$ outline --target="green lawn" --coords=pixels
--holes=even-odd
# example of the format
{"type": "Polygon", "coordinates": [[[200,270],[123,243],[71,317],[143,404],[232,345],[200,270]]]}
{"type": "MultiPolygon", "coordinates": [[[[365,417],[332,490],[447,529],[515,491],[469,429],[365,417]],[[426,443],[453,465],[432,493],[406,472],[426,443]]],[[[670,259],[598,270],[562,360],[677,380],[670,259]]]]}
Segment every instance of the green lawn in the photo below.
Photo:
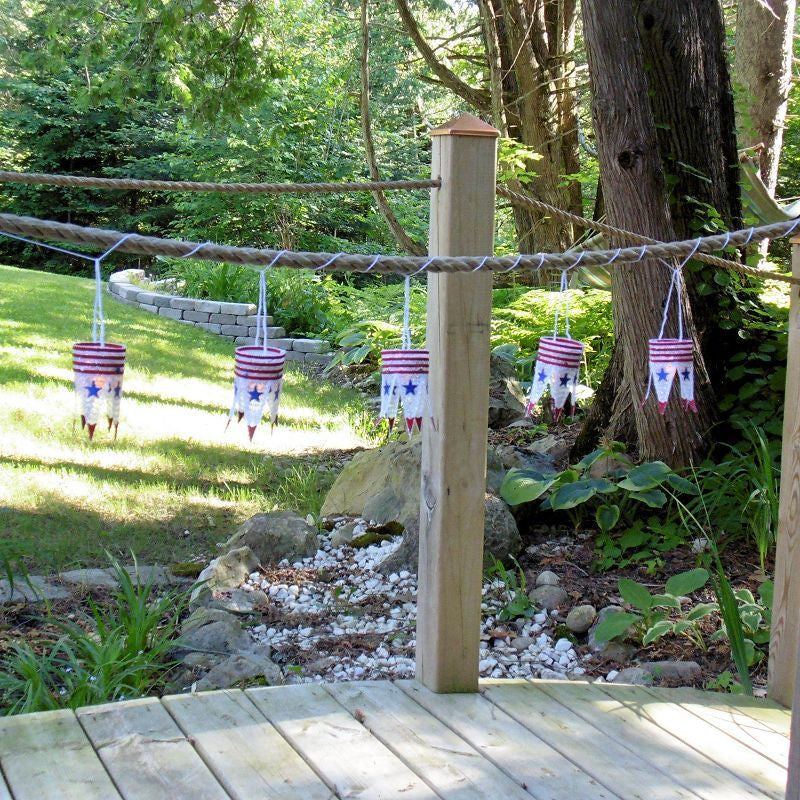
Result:
{"type": "Polygon", "coordinates": [[[71,365],[71,344],[90,338],[93,285],[92,281],[0,266],[0,539],[15,542],[34,571],[106,563],[105,550],[126,557],[133,550],[141,561],[169,563],[213,553],[215,543],[226,540],[237,524],[255,512],[289,507],[305,513],[317,511],[333,474],[321,469],[332,451],[364,445],[364,409],[357,395],[290,369],[286,376],[279,426],[270,434],[269,423],[261,425],[251,445],[244,424],[225,427],[232,390],[232,344],[192,327],[161,318],[106,298],[107,340],[128,345],[119,437],[114,443],[100,424],[92,444],[76,422],[71,365]]]}

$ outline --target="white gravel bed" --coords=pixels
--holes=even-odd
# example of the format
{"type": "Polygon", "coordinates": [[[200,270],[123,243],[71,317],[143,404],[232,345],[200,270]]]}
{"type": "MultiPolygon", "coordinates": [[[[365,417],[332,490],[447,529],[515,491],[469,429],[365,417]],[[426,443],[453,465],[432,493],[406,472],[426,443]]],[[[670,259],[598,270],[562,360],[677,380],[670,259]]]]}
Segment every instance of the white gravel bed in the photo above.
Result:
{"type": "MultiPolygon", "coordinates": [[[[281,581],[271,581],[261,572],[253,572],[242,588],[249,591],[263,591],[269,599],[271,617],[283,623],[259,624],[249,630],[257,643],[271,645],[274,660],[281,665],[288,683],[409,678],[414,675],[417,574],[404,570],[384,577],[375,567],[399,545],[400,537],[359,549],[348,547],[332,548],[329,535],[323,532],[316,555],[291,565],[285,561],[278,565],[281,581]]],[[[529,677],[564,678],[585,673],[569,639],[553,639],[556,620],[545,612],[507,622],[496,619],[506,601],[505,585],[498,579],[484,584],[479,669],[482,677],[529,677]]],[[[353,535],[357,536],[367,528],[367,521],[359,521],[353,535]]]]}

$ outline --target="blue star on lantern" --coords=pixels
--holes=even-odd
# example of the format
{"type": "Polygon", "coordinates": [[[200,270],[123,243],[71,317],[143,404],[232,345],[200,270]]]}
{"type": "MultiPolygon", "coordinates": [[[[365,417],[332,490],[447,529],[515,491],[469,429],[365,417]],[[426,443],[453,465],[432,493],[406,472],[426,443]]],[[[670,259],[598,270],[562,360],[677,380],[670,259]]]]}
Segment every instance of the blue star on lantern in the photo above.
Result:
{"type": "Polygon", "coordinates": [[[565,373],[560,379],[560,385],[563,386],[567,386],[569,382],[569,375],[565,373]]]}
{"type": "Polygon", "coordinates": [[[690,375],[690,370],[686,369],[680,374],[682,374],[683,380],[687,380],[688,382],[690,375]]]}
{"type": "Polygon", "coordinates": [[[406,395],[414,395],[417,387],[410,379],[409,382],[403,386],[406,395]]]}
{"type": "Polygon", "coordinates": [[[249,390],[249,398],[254,401],[259,402],[263,393],[258,391],[256,387],[255,389],[249,390]]]}
{"type": "Polygon", "coordinates": [[[99,397],[101,387],[96,385],[94,381],[86,387],[87,393],[88,391],[87,397],[99,397]]]}
{"type": "Polygon", "coordinates": [[[662,382],[666,381],[668,374],[664,369],[663,366],[660,371],[657,374],[658,379],[661,383],[662,382]]]}
{"type": "Polygon", "coordinates": [[[391,391],[391,387],[389,383],[385,383],[383,387],[383,391],[384,395],[388,396],[389,395],[391,391]]]}
{"type": "Polygon", "coordinates": [[[538,379],[540,382],[544,382],[546,380],[547,376],[546,372],[543,370],[541,370],[538,375],[538,379]]]}

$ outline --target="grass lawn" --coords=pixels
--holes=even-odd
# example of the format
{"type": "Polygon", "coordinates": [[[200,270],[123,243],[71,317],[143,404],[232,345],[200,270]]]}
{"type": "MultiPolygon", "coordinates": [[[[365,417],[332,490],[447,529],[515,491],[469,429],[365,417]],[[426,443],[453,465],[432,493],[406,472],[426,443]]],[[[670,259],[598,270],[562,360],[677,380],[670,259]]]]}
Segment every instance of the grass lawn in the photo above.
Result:
{"type": "Polygon", "coordinates": [[[128,560],[131,550],[141,561],[169,563],[212,553],[216,542],[225,541],[239,522],[260,511],[289,508],[305,513],[317,511],[334,474],[324,468],[334,452],[365,444],[364,408],[356,392],[340,389],[291,369],[287,372],[279,426],[270,434],[269,423],[261,425],[251,445],[244,424],[225,427],[232,391],[233,345],[201,330],[152,315],[106,297],[107,340],[128,345],[119,439],[114,443],[101,422],[91,443],[76,420],[71,364],[71,344],[90,339],[93,281],[0,266],[0,541],[15,543],[33,572],[106,563],[105,549],[128,560]]]}

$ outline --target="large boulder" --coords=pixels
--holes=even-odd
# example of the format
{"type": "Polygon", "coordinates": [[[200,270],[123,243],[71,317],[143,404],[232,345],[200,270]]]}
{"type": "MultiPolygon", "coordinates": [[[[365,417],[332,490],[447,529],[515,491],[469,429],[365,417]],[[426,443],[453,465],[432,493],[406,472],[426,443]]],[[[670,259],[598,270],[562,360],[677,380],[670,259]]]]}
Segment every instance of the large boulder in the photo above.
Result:
{"type": "Polygon", "coordinates": [[[495,429],[503,428],[523,417],[527,401],[522,387],[516,376],[515,368],[512,364],[492,353],[490,364],[489,410],[488,423],[489,427],[495,429]]]}
{"type": "MultiPolygon", "coordinates": [[[[509,555],[515,555],[522,549],[522,541],[514,518],[501,498],[491,494],[485,495],[484,542],[484,556],[506,560],[509,555]]],[[[378,570],[386,575],[406,569],[416,571],[418,567],[419,541],[419,522],[415,520],[406,527],[398,547],[377,565],[378,570]]]]}
{"type": "Polygon", "coordinates": [[[244,547],[248,547],[262,565],[276,563],[284,559],[294,562],[315,555],[319,546],[316,529],[307,523],[304,518],[291,511],[260,513],[247,520],[225,544],[226,550],[244,547]]]}
{"type": "MultiPolygon", "coordinates": [[[[345,466],[326,496],[321,512],[323,516],[341,515],[359,517],[381,524],[396,521],[407,527],[414,525],[419,517],[420,501],[421,436],[409,438],[404,436],[379,448],[359,452],[345,466]]],[[[497,493],[504,474],[503,464],[493,449],[489,447],[487,462],[487,491],[497,493]]]]}

